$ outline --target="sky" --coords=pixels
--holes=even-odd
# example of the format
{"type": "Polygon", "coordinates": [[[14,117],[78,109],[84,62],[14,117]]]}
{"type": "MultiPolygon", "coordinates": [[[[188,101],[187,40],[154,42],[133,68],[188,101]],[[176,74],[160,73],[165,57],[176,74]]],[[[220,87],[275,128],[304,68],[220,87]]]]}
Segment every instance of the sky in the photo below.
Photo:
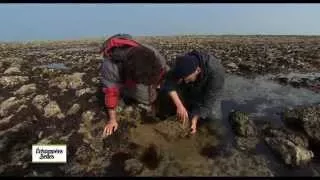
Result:
{"type": "Polygon", "coordinates": [[[89,38],[93,38],[107,36],[117,33],[128,33],[134,36],[198,34],[206,34],[219,35],[223,34],[246,35],[264,34],[281,35],[320,35],[320,4],[153,4],[148,4],[0,4],[0,41],[54,40],[89,38]]]}

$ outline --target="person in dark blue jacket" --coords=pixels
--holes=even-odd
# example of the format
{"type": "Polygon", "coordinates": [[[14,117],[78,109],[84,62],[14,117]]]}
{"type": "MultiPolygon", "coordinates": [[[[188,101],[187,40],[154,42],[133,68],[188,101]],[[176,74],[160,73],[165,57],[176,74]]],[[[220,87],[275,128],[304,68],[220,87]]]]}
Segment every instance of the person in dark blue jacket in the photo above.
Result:
{"type": "Polygon", "coordinates": [[[159,96],[159,113],[161,113],[169,115],[173,113],[172,109],[176,109],[176,113],[179,119],[184,123],[191,119],[191,133],[196,133],[198,121],[201,119],[221,119],[221,102],[220,98],[224,85],[224,81],[225,71],[223,66],[216,57],[205,53],[194,50],[182,56],[177,57],[175,66],[170,70],[166,76],[164,85],[159,96]]]}

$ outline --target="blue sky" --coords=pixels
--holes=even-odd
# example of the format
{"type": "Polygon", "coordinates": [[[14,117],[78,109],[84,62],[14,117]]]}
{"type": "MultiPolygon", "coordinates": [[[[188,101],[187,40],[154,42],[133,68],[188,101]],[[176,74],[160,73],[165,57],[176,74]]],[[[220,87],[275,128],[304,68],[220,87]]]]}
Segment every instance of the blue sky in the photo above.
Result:
{"type": "Polygon", "coordinates": [[[320,4],[0,4],[0,41],[48,40],[61,39],[71,39],[97,37],[105,36],[120,32],[129,33],[133,35],[166,35],[189,34],[240,34],[244,35],[251,34],[271,34],[320,35],[320,4]]]}

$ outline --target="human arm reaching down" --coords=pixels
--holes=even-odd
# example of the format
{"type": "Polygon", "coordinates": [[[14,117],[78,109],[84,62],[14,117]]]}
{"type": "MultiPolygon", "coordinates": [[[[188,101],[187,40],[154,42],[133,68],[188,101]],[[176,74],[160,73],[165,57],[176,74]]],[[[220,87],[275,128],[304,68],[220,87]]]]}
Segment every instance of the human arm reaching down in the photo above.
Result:
{"type": "Polygon", "coordinates": [[[108,121],[106,124],[104,128],[103,135],[104,137],[110,135],[117,130],[118,126],[117,118],[116,109],[117,108],[120,96],[120,79],[118,69],[116,65],[109,60],[105,59],[102,65],[101,74],[101,79],[103,86],[104,100],[105,106],[108,112],[108,121]]]}

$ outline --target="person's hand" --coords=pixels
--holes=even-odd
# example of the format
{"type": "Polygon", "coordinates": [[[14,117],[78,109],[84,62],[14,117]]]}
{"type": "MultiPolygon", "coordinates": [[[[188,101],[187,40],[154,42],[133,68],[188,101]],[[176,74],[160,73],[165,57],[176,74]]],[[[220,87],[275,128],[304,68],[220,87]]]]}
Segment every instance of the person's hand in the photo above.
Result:
{"type": "Polygon", "coordinates": [[[191,121],[191,134],[195,134],[197,131],[197,125],[199,117],[200,116],[194,116],[191,121]]]}
{"type": "Polygon", "coordinates": [[[107,124],[106,123],[103,133],[103,135],[101,136],[106,137],[110,135],[112,135],[112,133],[116,131],[118,127],[118,124],[116,120],[109,120],[107,124]]]}
{"type": "Polygon", "coordinates": [[[182,121],[183,126],[184,126],[186,122],[187,122],[189,117],[188,118],[188,113],[184,106],[182,105],[183,106],[178,106],[177,109],[177,115],[179,120],[182,121]]]}

